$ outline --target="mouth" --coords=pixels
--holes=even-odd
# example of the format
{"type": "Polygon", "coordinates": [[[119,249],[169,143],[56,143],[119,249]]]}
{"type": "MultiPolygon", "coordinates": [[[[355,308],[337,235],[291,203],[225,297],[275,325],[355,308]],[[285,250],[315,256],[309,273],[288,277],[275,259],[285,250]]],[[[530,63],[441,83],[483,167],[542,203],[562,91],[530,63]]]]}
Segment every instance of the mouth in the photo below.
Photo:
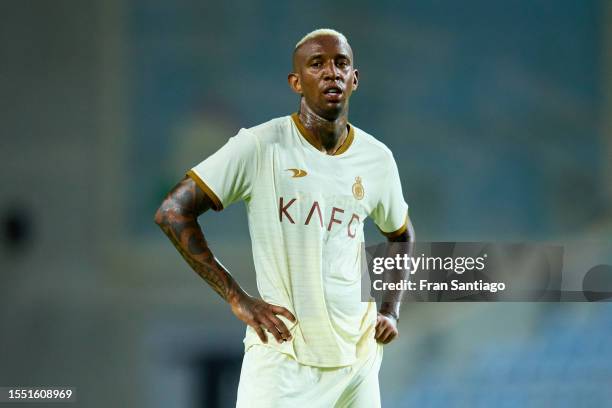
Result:
{"type": "Polygon", "coordinates": [[[341,88],[336,86],[329,86],[331,87],[327,87],[323,90],[323,94],[326,100],[332,102],[338,102],[342,99],[343,92],[341,88]]]}

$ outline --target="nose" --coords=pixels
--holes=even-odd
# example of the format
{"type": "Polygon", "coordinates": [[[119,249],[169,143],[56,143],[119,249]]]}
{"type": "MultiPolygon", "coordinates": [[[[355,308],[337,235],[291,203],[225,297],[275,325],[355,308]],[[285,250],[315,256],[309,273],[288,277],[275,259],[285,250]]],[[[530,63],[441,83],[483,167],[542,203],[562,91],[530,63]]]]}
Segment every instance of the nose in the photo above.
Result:
{"type": "Polygon", "coordinates": [[[337,80],[341,79],[341,76],[340,71],[333,60],[329,60],[324,66],[323,75],[325,80],[337,80]]]}

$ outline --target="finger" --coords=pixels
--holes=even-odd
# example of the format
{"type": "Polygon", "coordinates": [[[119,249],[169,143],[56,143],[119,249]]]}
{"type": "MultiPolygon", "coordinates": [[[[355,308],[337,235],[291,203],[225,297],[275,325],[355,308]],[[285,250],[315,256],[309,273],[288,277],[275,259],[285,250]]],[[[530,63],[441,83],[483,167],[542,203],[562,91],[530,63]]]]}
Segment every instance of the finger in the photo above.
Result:
{"type": "Polygon", "coordinates": [[[388,334],[390,329],[391,329],[389,325],[388,324],[384,324],[380,332],[379,339],[382,343],[385,340],[388,334]]]}
{"type": "Polygon", "coordinates": [[[381,335],[384,331],[386,327],[385,323],[382,320],[378,322],[376,326],[375,337],[377,339],[379,339],[381,335]]]}
{"type": "Polygon", "coordinates": [[[385,344],[385,341],[387,338],[389,328],[388,327],[384,327],[384,329],[383,329],[378,337],[378,341],[384,344],[385,344]]]}
{"type": "Polygon", "coordinates": [[[280,333],[283,340],[288,340],[291,338],[291,334],[285,324],[279,319],[274,315],[272,314],[270,317],[270,319],[276,327],[277,329],[280,333]]]}
{"type": "Polygon", "coordinates": [[[262,328],[258,325],[251,325],[256,332],[258,336],[263,343],[267,343],[267,337],[262,328]]]}
{"type": "Polygon", "coordinates": [[[266,327],[268,331],[272,334],[279,343],[283,342],[281,341],[283,340],[279,331],[271,320],[267,318],[263,318],[265,319],[261,319],[262,324],[266,327]]]}
{"type": "Polygon", "coordinates": [[[296,320],[295,316],[287,309],[283,307],[279,306],[272,305],[271,310],[276,314],[278,314],[282,315],[292,322],[295,322],[296,320]]]}
{"type": "Polygon", "coordinates": [[[384,344],[388,344],[393,341],[396,337],[396,336],[393,332],[389,334],[385,340],[384,344]]]}
{"type": "Polygon", "coordinates": [[[384,344],[387,344],[391,342],[396,336],[397,332],[391,326],[390,328],[386,333],[385,331],[383,342],[384,340],[384,344]]]}
{"type": "Polygon", "coordinates": [[[391,342],[397,338],[397,332],[393,331],[389,334],[389,335],[387,339],[385,344],[387,344],[391,342]]]}

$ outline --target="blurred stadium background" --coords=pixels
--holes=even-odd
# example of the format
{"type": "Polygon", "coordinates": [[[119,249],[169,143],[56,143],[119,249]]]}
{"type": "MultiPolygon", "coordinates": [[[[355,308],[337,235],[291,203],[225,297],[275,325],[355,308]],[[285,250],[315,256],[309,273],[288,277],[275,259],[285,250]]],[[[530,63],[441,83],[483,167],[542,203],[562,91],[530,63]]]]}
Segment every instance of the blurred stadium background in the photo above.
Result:
{"type": "MultiPolygon", "coordinates": [[[[292,47],[305,32],[328,25],[345,33],[352,43],[362,82],[351,103],[351,121],[379,138],[394,151],[420,240],[496,241],[611,242],[612,238],[612,2],[604,0],[414,1],[400,3],[357,1],[272,2],[123,0],[4,1],[0,5],[0,120],[2,127],[0,213],[0,386],[68,385],[77,387],[79,407],[229,407],[233,403],[242,353],[243,328],[224,304],[186,265],[151,220],[162,197],[185,171],[222,145],[235,131],[297,110],[297,99],[285,85],[292,47]]],[[[380,379],[384,407],[518,407],[612,407],[612,308],[607,304],[440,304],[404,304],[400,339],[386,348],[380,379]]],[[[256,292],[244,206],[236,205],[219,214],[205,214],[200,221],[216,254],[250,292],[256,292]]],[[[370,224],[368,240],[382,241],[370,224]]]]}

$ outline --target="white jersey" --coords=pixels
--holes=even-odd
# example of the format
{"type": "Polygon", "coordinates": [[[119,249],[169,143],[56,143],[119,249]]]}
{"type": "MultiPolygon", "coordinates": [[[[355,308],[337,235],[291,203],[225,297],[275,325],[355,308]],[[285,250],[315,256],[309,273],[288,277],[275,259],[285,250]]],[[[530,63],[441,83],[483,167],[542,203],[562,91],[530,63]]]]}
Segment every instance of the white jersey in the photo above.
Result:
{"type": "MultiPolygon", "coordinates": [[[[371,216],[381,231],[392,234],[404,231],[407,223],[407,205],[404,200],[396,164],[389,149],[370,135],[351,125],[346,140],[333,156],[319,150],[314,140],[309,139],[297,116],[293,114],[273,120],[249,129],[242,129],[219,150],[187,173],[213,200],[217,211],[239,200],[246,202],[258,290],[264,301],[290,309],[297,319],[295,324],[280,316],[292,333],[292,340],[280,344],[268,333],[268,346],[290,355],[302,364],[323,367],[335,367],[353,364],[359,355],[374,347],[375,303],[361,301],[361,246],[364,241],[363,227],[366,217],[371,216]]],[[[246,327],[245,348],[262,342],[251,327],[246,327]]]]}

